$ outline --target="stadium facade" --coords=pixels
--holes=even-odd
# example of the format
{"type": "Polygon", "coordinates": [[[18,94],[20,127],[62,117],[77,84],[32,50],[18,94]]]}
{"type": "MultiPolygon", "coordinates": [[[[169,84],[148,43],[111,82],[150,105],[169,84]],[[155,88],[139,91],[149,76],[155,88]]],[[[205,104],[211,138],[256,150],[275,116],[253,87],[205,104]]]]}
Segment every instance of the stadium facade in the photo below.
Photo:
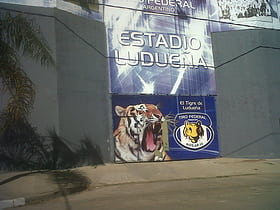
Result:
{"type": "MultiPolygon", "coordinates": [[[[218,0],[214,1],[166,0],[102,0],[43,0],[39,1],[27,0],[0,0],[1,13],[23,14],[38,23],[53,53],[56,65],[47,70],[27,58],[21,58],[24,68],[36,86],[36,98],[31,117],[32,124],[44,135],[47,128],[54,127],[60,136],[74,143],[83,136],[89,137],[101,150],[104,161],[131,162],[213,158],[221,156],[265,158],[280,158],[280,126],[279,93],[280,77],[278,69],[280,65],[279,55],[280,49],[280,3],[275,0],[218,0]]],[[[1,96],[0,109],[6,105],[6,96],[1,96]]]]}

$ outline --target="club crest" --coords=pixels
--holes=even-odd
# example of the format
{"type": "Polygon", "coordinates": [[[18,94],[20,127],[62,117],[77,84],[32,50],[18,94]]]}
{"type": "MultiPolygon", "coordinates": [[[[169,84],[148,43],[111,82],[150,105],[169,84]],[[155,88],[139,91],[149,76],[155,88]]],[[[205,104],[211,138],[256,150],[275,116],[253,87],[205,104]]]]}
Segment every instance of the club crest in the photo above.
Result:
{"type": "Polygon", "coordinates": [[[201,113],[184,113],[176,116],[176,127],[173,134],[176,141],[179,145],[188,150],[197,151],[202,149],[206,147],[210,144],[213,139],[214,135],[214,132],[212,128],[212,123],[210,118],[207,114],[201,113]]]}

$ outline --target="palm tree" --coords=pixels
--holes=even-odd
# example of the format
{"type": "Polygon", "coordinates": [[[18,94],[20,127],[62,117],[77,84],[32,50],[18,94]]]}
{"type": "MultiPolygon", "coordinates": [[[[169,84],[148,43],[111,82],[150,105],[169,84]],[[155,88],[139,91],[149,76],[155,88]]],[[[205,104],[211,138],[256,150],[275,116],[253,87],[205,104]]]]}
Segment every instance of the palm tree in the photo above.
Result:
{"type": "Polygon", "coordinates": [[[34,101],[35,90],[34,89],[34,85],[25,72],[22,67],[19,58],[23,56],[28,56],[44,65],[54,64],[54,61],[52,57],[51,52],[40,30],[39,26],[29,19],[21,15],[13,15],[8,12],[5,14],[0,14],[0,89],[3,94],[8,92],[9,100],[4,110],[1,110],[0,121],[1,128],[5,128],[7,126],[19,122],[26,122],[34,101]]]}

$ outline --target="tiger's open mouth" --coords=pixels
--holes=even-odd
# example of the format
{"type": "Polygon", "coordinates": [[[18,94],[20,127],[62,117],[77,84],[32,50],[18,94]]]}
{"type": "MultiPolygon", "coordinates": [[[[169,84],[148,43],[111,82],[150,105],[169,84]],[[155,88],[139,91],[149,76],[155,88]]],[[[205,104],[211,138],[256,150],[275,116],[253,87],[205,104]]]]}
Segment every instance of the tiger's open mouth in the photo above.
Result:
{"type": "Polygon", "coordinates": [[[161,129],[161,124],[159,123],[154,123],[152,124],[151,124],[145,129],[142,142],[142,147],[143,151],[148,152],[154,152],[157,148],[157,138],[160,134],[159,133],[161,129]]]}

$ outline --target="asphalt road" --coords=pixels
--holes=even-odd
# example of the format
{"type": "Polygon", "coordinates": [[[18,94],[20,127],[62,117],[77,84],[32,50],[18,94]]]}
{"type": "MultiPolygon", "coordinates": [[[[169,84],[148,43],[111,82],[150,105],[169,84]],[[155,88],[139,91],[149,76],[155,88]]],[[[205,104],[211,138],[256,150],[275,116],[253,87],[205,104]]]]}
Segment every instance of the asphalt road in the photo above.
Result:
{"type": "Polygon", "coordinates": [[[164,210],[201,210],[228,210],[280,210],[280,172],[279,175],[273,174],[224,177],[180,180],[164,182],[140,183],[116,185],[107,186],[90,189],[80,193],[62,197],[40,203],[17,208],[23,210],[86,210],[109,210],[113,209],[142,210],[146,209],[157,210],[157,209],[164,210]]]}

